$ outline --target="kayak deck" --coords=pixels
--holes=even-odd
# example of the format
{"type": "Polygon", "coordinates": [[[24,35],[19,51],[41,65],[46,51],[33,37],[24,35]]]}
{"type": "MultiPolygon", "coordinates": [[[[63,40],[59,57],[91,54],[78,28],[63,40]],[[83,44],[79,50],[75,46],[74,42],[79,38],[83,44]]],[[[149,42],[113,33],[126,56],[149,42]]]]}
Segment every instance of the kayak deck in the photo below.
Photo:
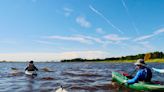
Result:
{"type": "Polygon", "coordinates": [[[37,75],[36,71],[27,71],[26,69],[25,74],[28,75],[37,75]]]}
{"type": "Polygon", "coordinates": [[[140,82],[132,84],[126,85],[128,84],[123,84],[123,83],[124,80],[128,80],[129,78],[118,72],[112,72],[112,80],[118,83],[119,84],[124,85],[126,87],[140,91],[164,91],[164,85],[156,84],[152,83],[140,82]]]}

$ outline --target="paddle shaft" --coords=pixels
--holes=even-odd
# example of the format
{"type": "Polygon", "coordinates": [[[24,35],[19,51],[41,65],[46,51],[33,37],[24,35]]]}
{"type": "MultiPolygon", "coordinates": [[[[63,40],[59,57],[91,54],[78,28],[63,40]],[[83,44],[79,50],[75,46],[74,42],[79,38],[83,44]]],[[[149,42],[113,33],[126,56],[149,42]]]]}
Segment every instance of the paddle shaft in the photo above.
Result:
{"type": "Polygon", "coordinates": [[[130,73],[130,77],[131,76],[138,70],[136,69],[130,73]]]}

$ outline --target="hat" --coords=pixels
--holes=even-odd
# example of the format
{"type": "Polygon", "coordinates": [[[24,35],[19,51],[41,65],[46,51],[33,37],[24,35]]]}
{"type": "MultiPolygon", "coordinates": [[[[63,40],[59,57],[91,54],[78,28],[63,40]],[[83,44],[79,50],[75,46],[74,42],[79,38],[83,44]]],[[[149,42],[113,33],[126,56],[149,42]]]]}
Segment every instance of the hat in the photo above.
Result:
{"type": "Polygon", "coordinates": [[[138,59],[136,63],[133,64],[138,65],[140,65],[145,66],[146,65],[144,61],[144,59],[138,59]]]}
{"type": "Polygon", "coordinates": [[[28,62],[31,63],[33,63],[33,61],[28,62]]]}

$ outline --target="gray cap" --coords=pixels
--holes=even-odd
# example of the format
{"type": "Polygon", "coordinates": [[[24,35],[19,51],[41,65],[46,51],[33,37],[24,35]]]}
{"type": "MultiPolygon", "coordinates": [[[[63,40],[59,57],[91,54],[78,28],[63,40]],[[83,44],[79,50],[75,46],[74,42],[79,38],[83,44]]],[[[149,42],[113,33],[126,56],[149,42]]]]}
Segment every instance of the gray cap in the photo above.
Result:
{"type": "Polygon", "coordinates": [[[144,59],[139,59],[135,62],[137,63],[133,63],[136,65],[140,65],[145,66],[146,65],[144,61],[144,59]]]}

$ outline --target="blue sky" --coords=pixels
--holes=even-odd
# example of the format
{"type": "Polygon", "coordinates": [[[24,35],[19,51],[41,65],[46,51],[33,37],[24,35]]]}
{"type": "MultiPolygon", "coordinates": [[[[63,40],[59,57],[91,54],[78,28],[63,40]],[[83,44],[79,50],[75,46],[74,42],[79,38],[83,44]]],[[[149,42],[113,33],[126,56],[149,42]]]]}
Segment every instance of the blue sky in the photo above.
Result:
{"type": "Polygon", "coordinates": [[[0,53],[0,60],[16,60],[14,61],[35,60],[41,61],[48,60],[57,60],[75,58],[102,58],[116,56],[122,56],[134,54],[143,53],[154,51],[164,51],[164,43],[162,42],[164,39],[164,0],[0,0],[0,53]]]}

